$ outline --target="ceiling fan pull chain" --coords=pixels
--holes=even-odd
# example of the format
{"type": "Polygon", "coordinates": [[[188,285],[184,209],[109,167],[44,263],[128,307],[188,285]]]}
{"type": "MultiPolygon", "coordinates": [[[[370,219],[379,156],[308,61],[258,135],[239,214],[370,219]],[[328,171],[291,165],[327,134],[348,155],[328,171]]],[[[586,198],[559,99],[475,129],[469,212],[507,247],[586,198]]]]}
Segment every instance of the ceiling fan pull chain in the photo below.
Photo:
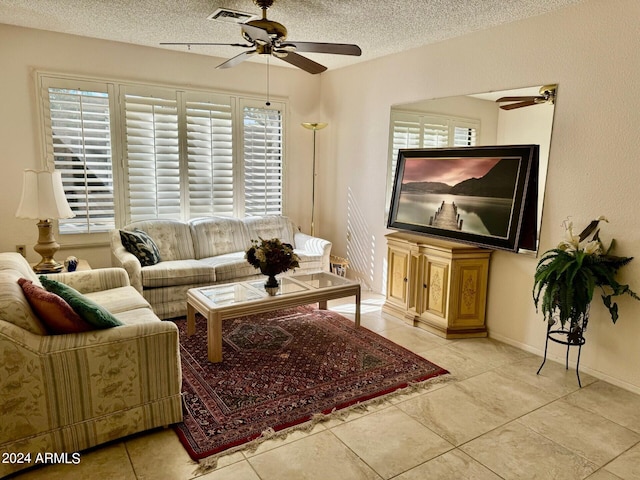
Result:
{"type": "Polygon", "coordinates": [[[270,60],[268,55],[267,58],[267,100],[265,104],[266,106],[270,106],[271,105],[269,95],[269,67],[270,63],[269,60],[270,60]]]}

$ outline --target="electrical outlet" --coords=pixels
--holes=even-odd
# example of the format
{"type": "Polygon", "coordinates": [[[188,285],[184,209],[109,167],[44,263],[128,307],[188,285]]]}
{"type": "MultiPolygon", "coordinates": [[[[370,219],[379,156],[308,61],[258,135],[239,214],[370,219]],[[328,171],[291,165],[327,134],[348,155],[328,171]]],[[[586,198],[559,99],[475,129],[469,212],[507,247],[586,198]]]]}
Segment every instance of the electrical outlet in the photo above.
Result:
{"type": "Polygon", "coordinates": [[[26,254],[25,245],[16,245],[16,252],[21,254],[22,256],[26,258],[26,254]]]}

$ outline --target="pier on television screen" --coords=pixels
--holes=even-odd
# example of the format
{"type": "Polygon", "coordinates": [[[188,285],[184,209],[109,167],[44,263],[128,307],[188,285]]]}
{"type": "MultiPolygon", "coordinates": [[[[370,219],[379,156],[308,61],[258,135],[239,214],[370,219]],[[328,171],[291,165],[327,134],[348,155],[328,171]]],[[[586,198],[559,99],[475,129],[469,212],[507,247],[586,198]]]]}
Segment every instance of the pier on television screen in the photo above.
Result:
{"type": "Polygon", "coordinates": [[[521,249],[536,250],[539,145],[497,146],[423,149],[407,149],[399,150],[388,222],[388,228],[408,231],[486,247],[514,251],[521,249]]]}

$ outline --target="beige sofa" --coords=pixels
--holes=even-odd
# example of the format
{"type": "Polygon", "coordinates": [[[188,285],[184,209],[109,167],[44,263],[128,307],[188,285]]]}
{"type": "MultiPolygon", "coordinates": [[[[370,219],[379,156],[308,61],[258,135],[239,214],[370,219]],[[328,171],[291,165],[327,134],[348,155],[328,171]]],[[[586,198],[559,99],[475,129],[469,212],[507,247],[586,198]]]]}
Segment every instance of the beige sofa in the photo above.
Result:
{"type": "Polygon", "coordinates": [[[146,232],[158,247],[161,260],[158,264],[143,267],[136,256],[126,250],[121,241],[119,230],[111,231],[111,242],[113,265],[124,268],[128,273],[131,284],[148,300],[156,314],[161,318],[171,318],[186,315],[186,291],[191,288],[264,277],[244,259],[245,252],[251,245],[252,240],[277,238],[294,246],[294,251],[300,258],[300,266],[294,273],[300,273],[329,270],[331,242],[304,234],[296,230],[292,221],[284,216],[265,216],[240,219],[227,217],[205,217],[184,222],[173,220],[153,220],[136,222],[122,228],[129,231],[136,229],[146,232]]]}
{"type": "Polygon", "coordinates": [[[5,453],[31,454],[31,463],[0,462],[0,479],[11,472],[33,465],[38,453],[72,453],[141,431],[182,421],[181,396],[181,374],[178,331],[174,323],[161,321],[152,311],[147,301],[131,286],[125,270],[113,268],[58,274],[47,276],[71,286],[108,310],[124,325],[112,328],[72,334],[48,335],[27,301],[18,282],[22,276],[40,286],[40,281],[24,258],[16,253],[0,253],[0,456],[5,453]]]}

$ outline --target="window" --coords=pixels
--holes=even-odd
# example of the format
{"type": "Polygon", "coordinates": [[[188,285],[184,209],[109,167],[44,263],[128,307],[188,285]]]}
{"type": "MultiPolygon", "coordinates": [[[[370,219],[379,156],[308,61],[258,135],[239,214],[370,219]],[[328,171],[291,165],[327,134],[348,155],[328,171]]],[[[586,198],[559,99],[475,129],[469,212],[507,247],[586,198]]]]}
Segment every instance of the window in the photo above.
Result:
{"type": "Polygon", "coordinates": [[[209,215],[230,216],[281,214],[283,205],[284,114],[285,104],[274,102],[267,108],[260,102],[231,95],[145,85],[68,79],[39,73],[42,88],[44,137],[48,160],[62,173],[67,198],[76,215],[74,219],[60,220],[60,234],[107,232],[119,225],[150,218],[187,219],[209,215]]]}
{"type": "Polygon", "coordinates": [[[282,120],[280,111],[256,107],[246,106],[243,109],[244,142],[245,182],[245,215],[274,215],[282,213],[282,120]]]}
{"type": "Polygon", "coordinates": [[[138,95],[125,88],[124,92],[125,154],[127,170],[128,204],[128,222],[154,218],[163,218],[174,219],[181,218],[181,181],[180,154],[178,128],[178,104],[173,92],[174,98],[138,95]]]}
{"type": "Polygon", "coordinates": [[[234,173],[233,126],[233,113],[232,106],[228,99],[213,97],[204,98],[192,96],[186,103],[186,113],[189,207],[190,217],[205,216],[234,216],[234,182],[236,177],[234,173]]]}
{"type": "Polygon", "coordinates": [[[110,100],[107,85],[103,85],[101,89],[78,86],[71,88],[57,88],[47,85],[43,90],[43,99],[49,114],[45,128],[49,140],[47,149],[53,162],[53,167],[61,173],[63,184],[69,204],[75,215],[73,219],[61,219],[59,223],[60,234],[96,233],[109,231],[115,227],[114,187],[112,164],[110,100]]]}
{"type": "Polygon", "coordinates": [[[391,117],[387,186],[387,207],[391,196],[399,149],[418,148],[431,148],[452,147],[475,146],[480,126],[479,120],[461,118],[418,112],[392,110],[391,117]]]}

